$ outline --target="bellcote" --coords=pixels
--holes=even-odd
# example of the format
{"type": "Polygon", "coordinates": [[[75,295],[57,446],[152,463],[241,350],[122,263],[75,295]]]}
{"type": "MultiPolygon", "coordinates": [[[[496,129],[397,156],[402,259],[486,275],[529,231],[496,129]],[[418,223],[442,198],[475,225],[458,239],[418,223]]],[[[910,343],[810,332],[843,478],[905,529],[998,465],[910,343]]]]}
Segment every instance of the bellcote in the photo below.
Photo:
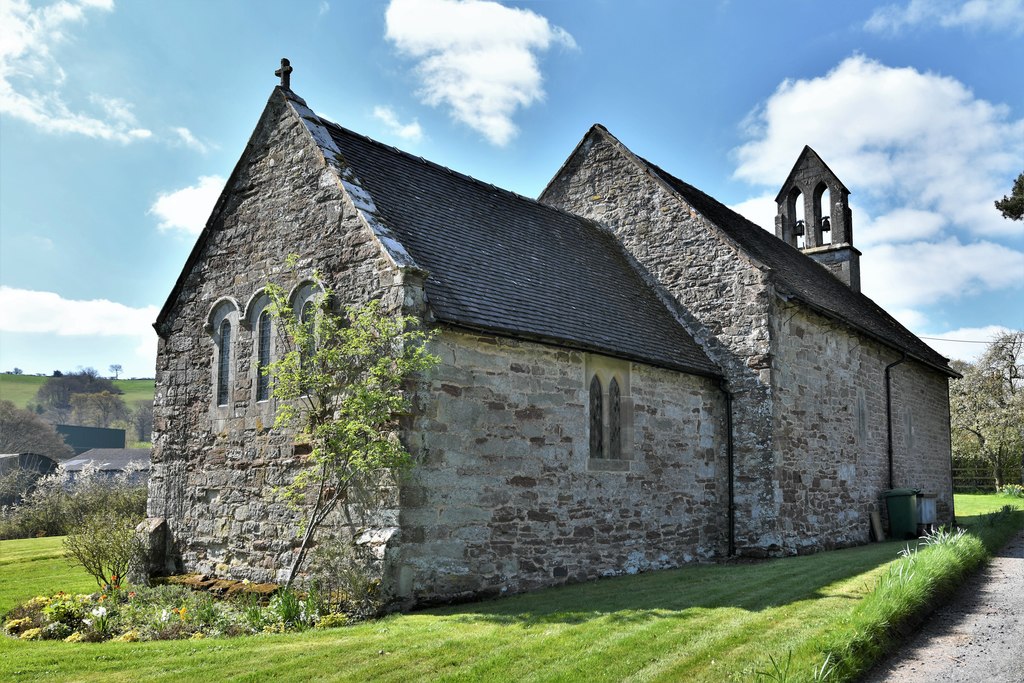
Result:
{"type": "Polygon", "coordinates": [[[805,145],[776,198],[778,209],[775,224],[776,236],[817,261],[855,291],[860,291],[859,251],[853,245],[852,216],[849,206],[849,191],[815,151],[805,145]]]}

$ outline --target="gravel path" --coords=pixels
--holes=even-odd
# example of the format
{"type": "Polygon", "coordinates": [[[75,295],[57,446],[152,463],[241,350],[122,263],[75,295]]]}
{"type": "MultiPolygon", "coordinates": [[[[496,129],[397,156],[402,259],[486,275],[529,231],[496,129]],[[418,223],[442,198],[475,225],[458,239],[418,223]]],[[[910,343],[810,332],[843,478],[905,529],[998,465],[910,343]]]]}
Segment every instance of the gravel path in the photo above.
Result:
{"type": "Polygon", "coordinates": [[[949,681],[983,681],[991,683],[1018,683],[1024,681],[1024,532],[1002,549],[983,570],[973,577],[960,589],[952,602],[936,611],[896,653],[869,672],[863,680],[867,683],[897,681],[901,683],[949,681]]]}

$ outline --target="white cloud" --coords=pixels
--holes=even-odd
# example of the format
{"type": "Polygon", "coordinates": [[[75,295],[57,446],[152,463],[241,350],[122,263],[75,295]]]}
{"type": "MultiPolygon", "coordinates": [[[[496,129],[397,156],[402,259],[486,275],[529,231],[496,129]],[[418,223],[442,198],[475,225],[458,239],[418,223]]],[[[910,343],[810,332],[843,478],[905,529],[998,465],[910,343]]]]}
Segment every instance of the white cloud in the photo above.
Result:
{"type": "Polygon", "coordinates": [[[152,325],[159,311],[157,305],[135,308],[104,299],[88,300],[66,299],[56,293],[0,286],[0,335],[4,336],[5,363],[23,366],[34,363],[39,371],[57,367],[71,368],[90,357],[101,357],[110,353],[127,354],[121,357],[112,357],[112,361],[124,363],[129,375],[151,376],[156,350],[156,335],[152,325]],[[34,356],[32,344],[40,344],[39,338],[33,335],[43,335],[47,356],[34,356]],[[56,343],[49,338],[71,337],[68,342],[56,343]]]}
{"type": "Polygon", "coordinates": [[[197,151],[201,153],[206,153],[210,149],[208,145],[195,137],[193,133],[186,127],[173,127],[171,130],[177,138],[179,144],[197,151]]]}
{"type": "Polygon", "coordinates": [[[989,236],[1019,234],[1021,225],[1002,219],[992,204],[1011,186],[1024,154],[1024,119],[1012,119],[1009,109],[977,98],[957,80],[908,68],[893,68],[861,56],[852,56],[823,77],[783,82],[763,106],[748,116],[747,133],[752,139],[735,151],[739,162],[735,177],[774,187],[787,175],[804,144],[812,146],[849,187],[867,195],[861,203],[881,215],[896,207],[935,214],[955,226],[989,236]]]}
{"type": "Polygon", "coordinates": [[[514,113],[543,99],[544,93],[537,55],[555,44],[575,49],[576,45],[571,35],[530,10],[509,8],[486,0],[391,0],[386,12],[386,37],[394,43],[400,52],[418,60],[417,70],[422,83],[420,94],[424,102],[432,106],[446,105],[455,119],[480,132],[494,145],[505,145],[515,136],[517,129],[512,119],[514,113]]]}
{"type": "Polygon", "coordinates": [[[861,251],[862,290],[916,332],[928,328],[928,313],[935,313],[945,304],[987,306],[994,296],[1009,297],[1024,290],[1024,251],[1020,249],[1021,223],[1003,220],[992,204],[1011,186],[1024,154],[1024,119],[1013,119],[1007,107],[980,100],[957,80],[908,68],[892,68],[861,56],[847,58],[823,77],[784,82],[745,122],[750,140],[735,151],[738,162],[735,176],[766,188],[733,208],[768,230],[774,232],[775,192],[806,143],[815,149],[851,190],[854,243],[861,251]]]}
{"type": "Polygon", "coordinates": [[[754,223],[774,234],[774,222],[777,211],[774,194],[765,194],[745,200],[729,207],[754,223]]]}
{"type": "Polygon", "coordinates": [[[155,215],[161,220],[158,226],[161,231],[178,230],[189,235],[196,235],[202,231],[226,182],[225,178],[218,176],[201,176],[196,185],[187,187],[167,193],[161,193],[148,212],[155,215]]]}
{"type": "Polygon", "coordinates": [[[7,0],[0,4],[0,113],[27,122],[48,132],[63,134],[79,134],[89,137],[126,143],[147,139],[153,135],[150,130],[140,127],[127,101],[95,94],[89,97],[92,112],[74,111],[64,100],[63,87],[68,77],[53,55],[52,49],[69,38],[69,29],[86,20],[86,13],[91,10],[112,11],[113,0],[61,0],[44,7],[34,7],[25,0],[7,0]]]}
{"type": "Polygon", "coordinates": [[[995,31],[1006,31],[1016,34],[1024,33],[1024,0],[917,0],[911,0],[905,5],[888,5],[875,10],[863,27],[871,32],[896,34],[909,27],[936,25],[945,28],[985,29],[995,31]]]}
{"type": "Polygon", "coordinates": [[[131,336],[150,339],[154,333],[151,326],[160,310],[155,306],[134,308],[104,299],[90,300],[72,300],[63,298],[58,293],[20,289],[0,285],[0,331],[18,333],[45,333],[66,336],[74,335],[131,336]]]}
{"type": "Polygon", "coordinates": [[[865,249],[860,261],[861,266],[863,291],[888,310],[925,305],[940,299],[957,299],[984,291],[1012,288],[1023,288],[1024,284],[1024,253],[1002,245],[986,241],[963,244],[953,236],[936,243],[918,242],[895,244],[877,244],[865,249]]]}
{"type": "Polygon", "coordinates": [[[321,0],[318,7],[318,13],[320,17],[326,14],[330,11],[330,4],[325,0],[321,0]]]}
{"type": "Polygon", "coordinates": [[[394,134],[401,138],[415,142],[421,140],[422,136],[422,128],[416,119],[407,124],[401,123],[392,108],[385,106],[375,106],[373,112],[373,116],[380,121],[394,134]]]}
{"type": "Polygon", "coordinates": [[[854,223],[855,227],[854,240],[858,247],[862,248],[880,243],[908,242],[938,237],[948,222],[944,217],[934,212],[907,208],[897,208],[874,219],[866,211],[858,210],[856,203],[851,202],[851,210],[855,213],[854,223]]]}
{"type": "Polygon", "coordinates": [[[987,344],[991,342],[996,336],[1014,331],[1002,326],[991,325],[982,327],[966,327],[944,332],[920,332],[928,344],[937,351],[948,358],[971,362],[976,361],[986,349],[987,344]]]}

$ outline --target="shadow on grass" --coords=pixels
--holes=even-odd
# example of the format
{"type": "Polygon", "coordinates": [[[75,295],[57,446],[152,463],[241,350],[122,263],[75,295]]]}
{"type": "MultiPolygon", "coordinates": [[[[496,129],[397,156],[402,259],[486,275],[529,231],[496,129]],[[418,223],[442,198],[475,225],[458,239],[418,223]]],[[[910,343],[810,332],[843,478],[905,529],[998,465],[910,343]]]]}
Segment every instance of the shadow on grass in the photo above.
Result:
{"type": "Polygon", "coordinates": [[[598,619],[625,624],[661,619],[689,619],[704,616],[711,610],[733,609],[745,612],[757,612],[803,601],[821,599],[858,600],[869,585],[837,586],[896,559],[904,543],[889,542],[805,556],[734,564],[696,565],[629,576],[622,576],[546,589],[535,592],[456,606],[430,609],[423,613],[451,617],[460,622],[481,622],[528,627],[549,624],[581,624],[598,619]]]}

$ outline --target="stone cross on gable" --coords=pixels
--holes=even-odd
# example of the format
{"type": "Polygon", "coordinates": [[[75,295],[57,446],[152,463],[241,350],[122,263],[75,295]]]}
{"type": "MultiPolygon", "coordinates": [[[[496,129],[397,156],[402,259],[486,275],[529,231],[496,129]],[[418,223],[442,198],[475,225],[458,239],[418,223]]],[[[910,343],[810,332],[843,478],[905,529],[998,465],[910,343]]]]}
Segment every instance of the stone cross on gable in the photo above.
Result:
{"type": "Polygon", "coordinates": [[[275,76],[279,76],[281,80],[280,85],[282,88],[290,90],[290,75],[293,70],[288,59],[283,57],[281,60],[281,67],[275,71],[275,76]]]}

